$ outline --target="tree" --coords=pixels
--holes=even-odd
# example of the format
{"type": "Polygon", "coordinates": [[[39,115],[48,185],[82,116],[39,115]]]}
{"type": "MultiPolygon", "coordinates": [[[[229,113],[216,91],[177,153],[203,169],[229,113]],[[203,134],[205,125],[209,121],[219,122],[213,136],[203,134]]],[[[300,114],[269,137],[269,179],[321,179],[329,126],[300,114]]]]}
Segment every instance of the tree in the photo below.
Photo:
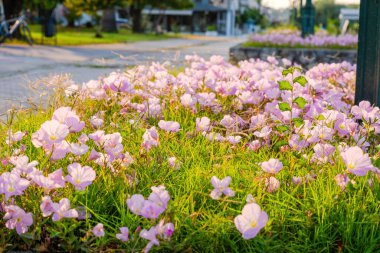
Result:
{"type": "Polygon", "coordinates": [[[130,5],[130,11],[132,15],[133,26],[132,27],[133,32],[137,32],[138,33],[143,32],[142,25],[141,26],[142,14],[142,10],[145,9],[143,8],[148,6],[152,8],[163,9],[180,9],[191,8],[193,5],[193,1],[189,0],[166,0],[162,1],[152,0],[128,0],[128,1],[130,5]]]}
{"type": "Polygon", "coordinates": [[[64,5],[71,11],[75,13],[82,12],[86,12],[90,14],[96,18],[97,23],[98,27],[97,32],[97,36],[100,36],[100,31],[109,32],[117,32],[117,27],[114,12],[116,6],[125,7],[129,0],[65,0],[64,5]],[[98,10],[102,10],[102,17],[100,18],[98,10]]]}

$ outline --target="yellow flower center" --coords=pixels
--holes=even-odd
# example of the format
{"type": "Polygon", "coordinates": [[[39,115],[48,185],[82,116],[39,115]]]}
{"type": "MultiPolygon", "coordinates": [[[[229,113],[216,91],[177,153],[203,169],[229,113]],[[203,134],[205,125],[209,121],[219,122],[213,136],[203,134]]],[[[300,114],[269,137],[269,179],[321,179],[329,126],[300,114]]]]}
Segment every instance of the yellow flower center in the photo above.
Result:
{"type": "Polygon", "coordinates": [[[348,169],[353,169],[355,166],[355,164],[351,162],[349,163],[348,164],[348,169]]]}
{"type": "Polygon", "coordinates": [[[50,140],[54,141],[58,139],[57,138],[55,135],[51,135],[50,138],[50,140]]]}
{"type": "Polygon", "coordinates": [[[256,221],[252,221],[250,225],[250,227],[255,228],[257,226],[257,222],[256,221]]]}
{"type": "Polygon", "coordinates": [[[80,179],[76,179],[75,182],[76,184],[80,184],[81,180],[80,182],[80,179]]]}

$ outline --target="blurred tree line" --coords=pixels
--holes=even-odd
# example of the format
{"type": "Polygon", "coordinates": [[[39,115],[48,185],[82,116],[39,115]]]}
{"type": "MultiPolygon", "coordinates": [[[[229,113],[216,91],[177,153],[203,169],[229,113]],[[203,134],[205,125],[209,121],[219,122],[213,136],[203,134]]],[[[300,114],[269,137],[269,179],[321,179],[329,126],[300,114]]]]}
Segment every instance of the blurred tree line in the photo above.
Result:
{"type": "Polygon", "coordinates": [[[82,13],[85,12],[93,17],[98,25],[97,34],[100,35],[100,31],[111,32],[117,32],[117,27],[114,12],[114,7],[129,8],[132,20],[132,30],[135,32],[143,32],[142,23],[142,10],[146,7],[165,9],[173,8],[174,9],[180,9],[191,8],[193,5],[193,1],[189,0],[167,0],[163,1],[151,0],[4,0],[5,9],[7,13],[7,18],[13,16],[17,16],[22,9],[28,9],[33,11],[37,11],[42,18],[49,18],[57,4],[64,4],[68,11],[66,16],[70,25],[74,26],[74,21],[81,16],[82,13]],[[103,14],[101,16],[99,11],[103,14]]]}

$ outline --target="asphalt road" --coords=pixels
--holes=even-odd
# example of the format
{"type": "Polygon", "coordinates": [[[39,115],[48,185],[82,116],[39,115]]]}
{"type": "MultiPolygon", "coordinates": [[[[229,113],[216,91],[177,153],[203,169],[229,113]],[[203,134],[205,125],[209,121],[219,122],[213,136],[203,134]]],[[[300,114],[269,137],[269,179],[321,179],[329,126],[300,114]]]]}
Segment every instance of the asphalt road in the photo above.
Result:
{"type": "Polygon", "coordinates": [[[75,82],[80,84],[89,80],[98,78],[98,76],[107,74],[118,69],[123,69],[126,67],[141,64],[148,64],[153,61],[163,62],[168,61],[176,65],[182,64],[185,55],[190,54],[196,54],[201,56],[207,58],[213,55],[221,55],[228,58],[228,48],[246,40],[244,37],[234,38],[218,37],[214,38],[206,37],[197,37],[193,39],[172,39],[157,41],[103,45],[93,45],[70,47],[62,47],[42,46],[36,45],[31,47],[27,46],[5,45],[0,45],[0,113],[7,109],[12,105],[26,105],[25,101],[30,97],[37,98],[45,95],[39,91],[34,91],[30,86],[38,87],[39,80],[59,74],[69,74],[75,82]]]}

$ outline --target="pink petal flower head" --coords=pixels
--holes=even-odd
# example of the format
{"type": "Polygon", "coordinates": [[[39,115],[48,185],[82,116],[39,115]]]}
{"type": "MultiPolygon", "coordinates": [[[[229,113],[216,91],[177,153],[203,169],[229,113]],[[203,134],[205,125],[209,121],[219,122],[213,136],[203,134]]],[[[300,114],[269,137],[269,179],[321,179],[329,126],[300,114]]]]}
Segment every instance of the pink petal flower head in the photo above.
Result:
{"type": "Polygon", "coordinates": [[[129,240],[129,229],[126,227],[122,227],[121,226],[120,231],[122,233],[116,234],[116,238],[122,241],[123,242],[125,242],[129,240]]]}
{"type": "Polygon", "coordinates": [[[54,209],[54,213],[52,219],[54,222],[57,221],[61,220],[63,218],[76,218],[78,217],[78,213],[77,210],[73,209],[70,209],[70,202],[67,198],[63,198],[58,202],[60,203],[52,203],[53,209],[54,209]]]}
{"type": "Polygon", "coordinates": [[[172,223],[166,223],[165,225],[163,218],[155,228],[158,236],[163,239],[166,240],[170,240],[170,239],[174,232],[174,224],[172,223]]]}
{"type": "Polygon", "coordinates": [[[201,118],[196,118],[196,131],[201,132],[208,132],[212,130],[212,127],[210,125],[211,122],[209,118],[207,117],[203,117],[201,118]]]}
{"type": "Polygon", "coordinates": [[[170,196],[168,192],[163,185],[161,185],[157,187],[155,186],[151,187],[152,191],[152,192],[148,198],[148,200],[152,201],[152,202],[156,203],[159,208],[160,213],[162,213],[166,208],[170,199],[170,196]]]}
{"type": "Polygon", "coordinates": [[[69,129],[67,125],[63,124],[56,120],[50,120],[52,121],[47,121],[41,125],[41,132],[39,136],[42,137],[42,141],[48,144],[52,144],[59,143],[64,140],[69,133],[69,129]]]}
{"type": "Polygon", "coordinates": [[[94,149],[92,149],[88,158],[88,161],[96,160],[96,159],[100,158],[101,155],[94,149]]]}
{"type": "Polygon", "coordinates": [[[254,134],[256,137],[261,138],[268,138],[270,134],[272,131],[272,129],[270,127],[266,126],[265,126],[259,131],[255,131],[254,134]]]}
{"type": "Polygon", "coordinates": [[[231,177],[228,176],[221,180],[219,179],[215,176],[214,175],[211,179],[211,182],[214,188],[210,195],[211,197],[212,198],[216,200],[220,198],[222,195],[223,194],[229,197],[231,197],[235,196],[235,192],[231,189],[228,187],[231,181],[231,177]]]}
{"type": "Polygon", "coordinates": [[[6,144],[9,145],[13,145],[15,143],[20,141],[26,134],[26,132],[17,131],[16,133],[12,133],[10,130],[8,133],[8,135],[6,139],[6,144]]]}
{"type": "Polygon", "coordinates": [[[275,192],[279,189],[280,185],[280,182],[274,177],[270,177],[270,178],[265,180],[266,191],[270,193],[274,193],[275,192]]]}
{"type": "Polygon", "coordinates": [[[368,154],[364,154],[363,150],[359,147],[358,146],[354,146],[349,148],[343,152],[341,152],[341,156],[344,162],[347,167],[347,171],[353,174],[360,176],[364,176],[367,172],[367,171],[372,170],[374,166],[372,164],[370,158],[368,154]]]}
{"type": "Polygon", "coordinates": [[[88,152],[89,148],[86,144],[82,144],[73,143],[69,144],[70,146],[70,151],[73,155],[78,156],[80,156],[88,152]]]}
{"type": "Polygon", "coordinates": [[[158,146],[159,142],[159,136],[157,131],[155,127],[151,127],[151,128],[146,130],[143,136],[143,140],[142,147],[146,149],[148,151],[154,146],[158,146]]]}
{"type": "Polygon", "coordinates": [[[261,163],[261,167],[265,172],[273,174],[277,174],[283,167],[283,164],[277,159],[272,158],[265,162],[263,162],[261,163]]]}
{"type": "Polygon", "coordinates": [[[174,169],[179,169],[181,164],[177,159],[176,157],[169,157],[168,160],[168,162],[171,168],[172,167],[174,169]]]}
{"type": "Polygon", "coordinates": [[[13,196],[23,195],[25,189],[29,186],[30,182],[27,180],[22,178],[17,174],[16,173],[4,172],[4,173],[0,175],[0,194],[4,194],[5,196],[5,200],[9,200],[8,199],[13,196]]]}
{"type": "Polygon", "coordinates": [[[87,166],[83,166],[83,168],[80,164],[76,163],[75,163],[68,165],[68,169],[69,175],[66,176],[66,180],[72,184],[74,185],[77,190],[84,190],[87,186],[91,185],[93,180],[95,180],[96,176],[95,172],[91,167],[87,166]]]}
{"type": "Polygon", "coordinates": [[[143,252],[145,253],[149,252],[153,245],[159,246],[159,242],[157,239],[157,233],[155,228],[154,226],[149,229],[149,230],[144,229],[139,233],[140,237],[145,239],[148,240],[149,240],[149,242],[146,247],[145,247],[143,252]]]}
{"type": "Polygon", "coordinates": [[[239,143],[242,137],[240,136],[230,136],[232,135],[226,137],[226,142],[227,140],[230,144],[235,145],[239,143]]]}
{"type": "Polygon", "coordinates": [[[178,132],[180,127],[180,124],[178,122],[172,121],[168,121],[160,120],[158,124],[159,127],[164,130],[170,132],[178,132]]]}
{"type": "Polygon", "coordinates": [[[339,174],[334,177],[336,178],[334,178],[337,184],[341,189],[343,192],[350,181],[349,176],[348,178],[347,174],[339,174]]]}
{"type": "Polygon", "coordinates": [[[92,230],[92,234],[93,233],[95,237],[103,237],[105,234],[104,227],[102,223],[98,223],[92,230]]]}
{"type": "Polygon", "coordinates": [[[26,175],[32,172],[38,164],[38,162],[36,161],[29,162],[29,158],[27,156],[23,155],[19,156],[11,156],[9,162],[13,164],[16,167],[12,170],[19,172],[17,173],[26,174],[26,175]]]}
{"type": "Polygon", "coordinates": [[[156,202],[149,200],[145,200],[142,208],[140,214],[142,216],[145,218],[150,219],[155,219],[159,217],[159,216],[165,209],[156,202]]]}
{"type": "Polygon", "coordinates": [[[11,206],[6,206],[5,209],[6,213],[4,217],[7,221],[4,225],[9,229],[16,229],[16,232],[20,235],[25,233],[28,231],[28,227],[32,225],[33,223],[33,217],[31,212],[27,213],[22,209],[18,206],[10,205],[11,206]]]}
{"type": "Polygon", "coordinates": [[[260,206],[255,203],[250,203],[245,205],[242,211],[242,214],[237,216],[234,220],[235,225],[239,231],[242,235],[244,239],[251,239],[255,237],[266,224],[268,221],[268,217],[267,213],[261,210],[260,206]]]}
{"type": "Polygon", "coordinates": [[[54,212],[53,203],[50,196],[44,196],[42,199],[42,203],[40,204],[40,208],[43,214],[43,217],[45,217],[49,216],[54,212]]]}
{"type": "Polygon", "coordinates": [[[131,211],[133,213],[137,215],[141,215],[141,211],[143,207],[146,200],[145,199],[141,194],[135,194],[130,198],[128,198],[126,202],[128,207],[131,211]]]}
{"type": "Polygon", "coordinates": [[[79,132],[83,129],[85,125],[83,121],[80,121],[79,117],[72,111],[70,107],[59,107],[53,114],[53,115],[52,119],[57,121],[61,123],[61,124],[65,124],[68,128],[70,132],[79,132]]]}
{"type": "Polygon", "coordinates": [[[39,186],[43,188],[47,191],[58,188],[61,188],[65,186],[65,178],[64,180],[62,169],[59,169],[49,174],[48,177],[43,176],[42,174],[33,176],[32,180],[39,186]]]}

